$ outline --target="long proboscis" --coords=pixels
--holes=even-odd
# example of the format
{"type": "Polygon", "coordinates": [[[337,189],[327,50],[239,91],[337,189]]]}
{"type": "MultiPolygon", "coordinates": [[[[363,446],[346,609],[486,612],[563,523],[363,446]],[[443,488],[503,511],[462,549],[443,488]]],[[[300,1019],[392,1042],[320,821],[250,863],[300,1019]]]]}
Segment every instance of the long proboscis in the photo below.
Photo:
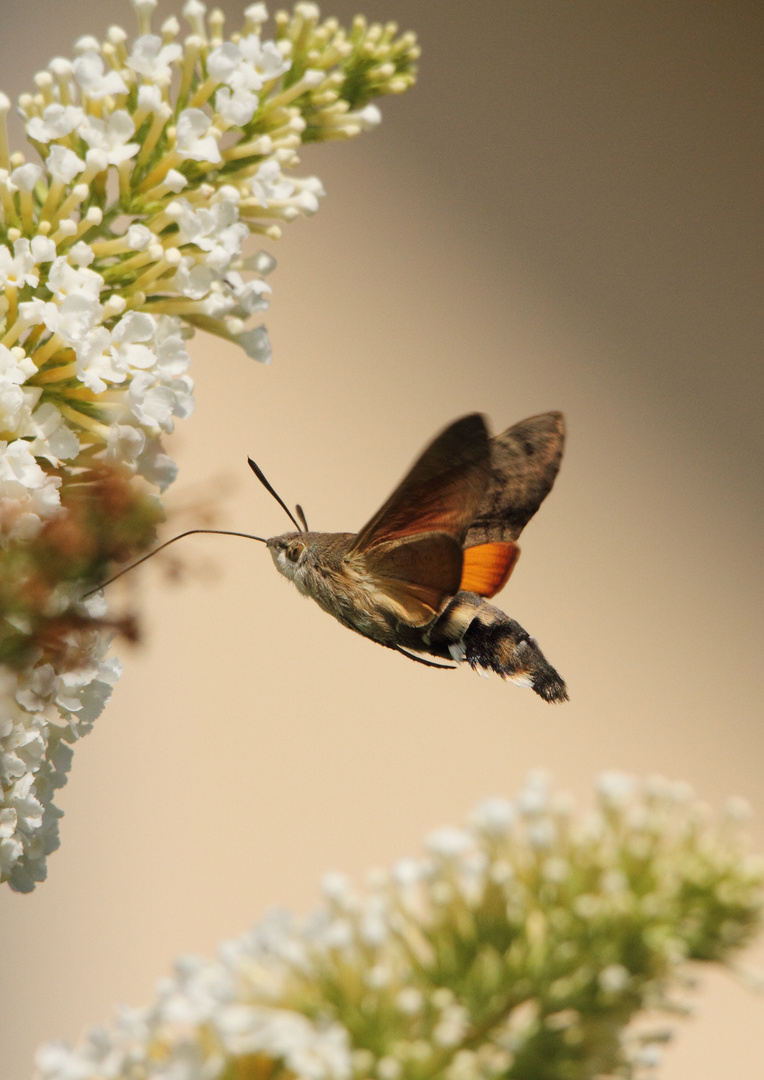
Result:
{"type": "Polygon", "coordinates": [[[228,535],[255,540],[266,544],[266,539],[252,534],[247,534],[237,531],[195,528],[182,533],[166,541],[153,550],[120,571],[104,582],[83,594],[82,600],[109,585],[125,574],[155,555],[171,544],[185,537],[196,534],[205,534],[228,535]]]}
{"type": "MultiPolygon", "coordinates": [[[[267,543],[266,539],[261,537],[236,531],[196,528],[184,532],[166,541],[104,582],[83,594],[82,600],[109,585],[128,572],[132,570],[171,544],[190,535],[201,534],[231,535],[267,543]]],[[[278,494],[267,479],[261,469],[252,459],[248,457],[248,462],[252,470],[266,489],[276,500],[286,513],[299,532],[309,532],[306,518],[302,507],[298,504],[295,508],[300,521],[295,518],[284,501],[278,494]]]]}

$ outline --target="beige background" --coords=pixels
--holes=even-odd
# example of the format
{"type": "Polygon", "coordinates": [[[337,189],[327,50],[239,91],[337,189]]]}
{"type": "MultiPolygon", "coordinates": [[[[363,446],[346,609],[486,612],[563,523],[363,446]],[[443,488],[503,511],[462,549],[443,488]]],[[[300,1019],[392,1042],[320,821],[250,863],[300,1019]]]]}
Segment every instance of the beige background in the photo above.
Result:
{"type": "MultiPolygon", "coordinates": [[[[278,904],[306,911],[318,901],[320,874],[339,868],[361,883],[366,869],[418,851],[421,837],[437,825],[460,822],[476,800],[515,792],[530,768],[542,766],[584,802],[599,771],[614,768],[686,779],[714,805],[737,793],[754,803],[758,847],[763,845],[761,506],[761,4],[609,0],[444,3],[368,0],[366,13],[418,29],[424,50],[419,87],[402,99],[386,101],[382,130],[350,144],[323,146],[304,156],[329,191],[317,218],[295,224],[280,245],[269,324],[276,360],[267,370],[216,341],[194,341],[198,411],[172,442],[181,470],[172,505],[202,504],[220,492],[218,525],[271,535],[287,527],[281,512],[249,474],[245,455],[253,454],[289,502],[302,501],[314,529],[357,529],[436,430],[467,410],[485,410],[497,429],[542,409],[564,409],[571,437],[557,488],[524,535],[524,555],[502,599],[569,681],[571,704],[551,708],[528,691],[463,672],[447,675],[420,668],[343,630],[279,579],[263,549],[232,538],[186,541],[185,558],[196,569],[179,588],[165,584],[160,566],[141,573],[134,592],[147,620],[146,648],[123,656],[127,667],[112,704],[76,752],[71,784],[61,793],[63,847],[50,860],[50,880],[30,896],[2,894],[1,1078],[28,1077],[33,1048],[44,1039],[74,1038],[86,1024],[108,1020],[117,1001],[144,1004],[179,952],[208,954],[278,904]]],[[[664,1080],[756,1080],[764,1074],[764,1003],[722,974],[706,980],[698,1020],[684,1030],[665,1058],[664,1080]]],[[[101,35],[112,19],[133,30],[129,4],[28,0],[2,8],[2,87],[15,96],[47,60],[87,31],[101,35]]],[[[357,4],[338,0],[325,14],[351,15],[357,4]]],[[[200,522],[202,506],[167,529],[200,522]]]]}

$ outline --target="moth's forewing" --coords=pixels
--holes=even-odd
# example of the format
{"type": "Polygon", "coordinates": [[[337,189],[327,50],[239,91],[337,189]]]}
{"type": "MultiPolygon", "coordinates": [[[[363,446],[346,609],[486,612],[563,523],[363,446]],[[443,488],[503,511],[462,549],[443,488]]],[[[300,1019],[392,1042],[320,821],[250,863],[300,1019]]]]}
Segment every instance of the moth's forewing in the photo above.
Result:
{"type": "Polygon", "coordinates": [[[453,423],[430,444],[389,498],[357,535],[352,548],[353,552],[363,554],[374,546],[417,534],[437,532],[449,534],[461,543],[483,501],[491,471],[490,440],[483,416],[471,414],[453,423]]]}
{"type": "Polygon", "coordinates": [[[491,475],[483,499],[467,533],[465,547],[498,542],[516,541],[523,529],[552,487],[560,465],[564,442],[564,422],[561,412],[549,412],[519,422],[491,440],[491,475]]]}
{"type": "Polygon", "coordinates": [[[445,599],[458,591],[462,573],[462,547],[467,533],[484,498],[491,472],[490,442],[485,422],[479,414],[471,414],[453,423],[430,444],[386,502],[357,535],[347,556],[370,581],[402,607],[412,625],[423,625],[437,613],[445,599]]]}
{"type": "Polygon", "coordinates": [[[458,592],[462,575],[462,549],[454,538],[441,533],[411,536],[372,548],[363,559],[365,571],[376,587],[400,607],[404,620],[413,626],[421,626],[431,621],[441,608],[444,602],[458,592]]]}

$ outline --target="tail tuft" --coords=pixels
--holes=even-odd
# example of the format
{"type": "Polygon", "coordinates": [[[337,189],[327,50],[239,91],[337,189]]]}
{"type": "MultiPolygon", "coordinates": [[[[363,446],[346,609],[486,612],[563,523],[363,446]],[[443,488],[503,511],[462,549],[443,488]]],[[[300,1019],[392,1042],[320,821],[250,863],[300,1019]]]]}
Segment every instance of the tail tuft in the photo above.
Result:
{"type": "Polygon", "coordinates": [[[481,669],[489,670],[520,685],[528,685],[547,702],[563,702],[569,699],[565,683],[553,667],[549,664],[533,638],[515,621],[492,609],[504,617],[486,622],[478,617],[470,623],[461,642],[465,649],[465,658],[474,670],[481,669]]]}

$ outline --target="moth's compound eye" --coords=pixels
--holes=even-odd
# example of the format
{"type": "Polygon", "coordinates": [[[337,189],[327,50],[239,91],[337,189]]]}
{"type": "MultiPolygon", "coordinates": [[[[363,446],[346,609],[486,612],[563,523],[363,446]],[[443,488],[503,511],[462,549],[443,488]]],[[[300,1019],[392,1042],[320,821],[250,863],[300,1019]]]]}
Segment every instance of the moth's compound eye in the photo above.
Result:
{"type": "Polygon", "coordinates": [[[286,558],[291,562],[296,563],[299,559],[301,553],[303,549],[301,545],[290,545],[285,552],[286,558]]]}

